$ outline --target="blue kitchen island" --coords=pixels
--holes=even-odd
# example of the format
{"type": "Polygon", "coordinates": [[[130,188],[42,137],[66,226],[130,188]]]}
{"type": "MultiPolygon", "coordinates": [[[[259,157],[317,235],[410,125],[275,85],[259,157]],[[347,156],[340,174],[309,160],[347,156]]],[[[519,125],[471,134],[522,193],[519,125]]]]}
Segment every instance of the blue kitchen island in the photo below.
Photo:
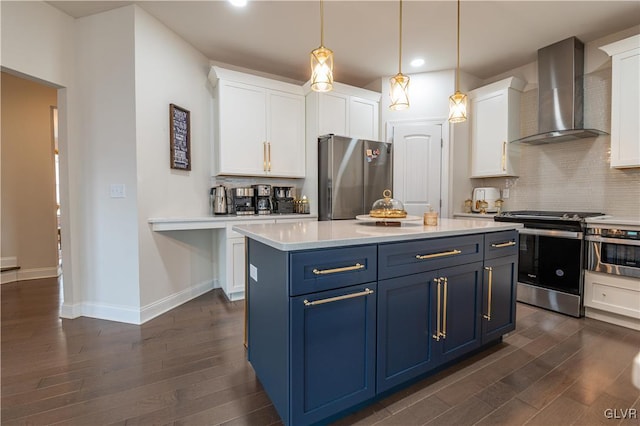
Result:
{"type": "Polygon", "coordinates": [[[430,374],[483,347],[500,341],[503,335],[515,328],[515,312],[519,223],[442,219],[437,226],[423,226],[421,222],[403,222],[401,227],[379,226],[369,222],[348,221],[306,222],[282,224],[237,225],[232,228],[247,237],[247,312],[248,358],[285,425],[302,425],[327,422],[417,379],[430,374]]]}

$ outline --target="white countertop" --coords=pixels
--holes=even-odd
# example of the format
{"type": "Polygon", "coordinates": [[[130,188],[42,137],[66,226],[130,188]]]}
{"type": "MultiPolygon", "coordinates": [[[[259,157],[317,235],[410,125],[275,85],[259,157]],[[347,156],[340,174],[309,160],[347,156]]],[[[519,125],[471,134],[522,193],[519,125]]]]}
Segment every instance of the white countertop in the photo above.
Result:
{"type": "Polygon", "coordinates": [[[636,217],[626,217],[606,215],[590,218],[586,218],[587,227],[596,227],[600,225],[629,226],[640,229],[640,216],[636,217]]]}
{"type": "Polygon", "coordinates": [[[523,224],[482,220],[452,219],[439,219],[437,226],[423,226],[422,220],[411,222],[403,222],[402,227],[390,227],[378,226],[374,223],[354,220],[303,222],[280,224],[259,224],[245,225],[237,224],[232,227],[234,231],[282,251],[287,251],[334,247],[364,244],[413,240],[510,230],[522,228],[523,224]]]}
{"type": "Polygon", "coordinates": [[[316,220],[318,216],[307,214],[270,214],[268,215],[227,215],[194,217],[187,217],[149,218],[147,222],[151,224],[153,231],[167,231],[186,230],[209,229],[220,229],[224,228],[229,224],[245,223],[250,222],[288,219],[294,219],[307,220],[311,219],[316,220]]]}

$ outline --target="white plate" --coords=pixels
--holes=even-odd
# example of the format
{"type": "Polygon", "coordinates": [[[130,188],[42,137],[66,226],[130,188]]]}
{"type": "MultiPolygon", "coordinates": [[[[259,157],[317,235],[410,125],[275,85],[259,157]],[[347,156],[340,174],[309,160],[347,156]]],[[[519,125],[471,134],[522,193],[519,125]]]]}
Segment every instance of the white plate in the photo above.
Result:
{"type": "Polygon", "coordinates": [[[360,215],[356,216],[357,220],[368,222],[397,222],[412,221],[421,220],[422,218],[418,216],[414,216],[408,215],[404,218],[382,218],[372,217],[369,215],[360,215]]]}

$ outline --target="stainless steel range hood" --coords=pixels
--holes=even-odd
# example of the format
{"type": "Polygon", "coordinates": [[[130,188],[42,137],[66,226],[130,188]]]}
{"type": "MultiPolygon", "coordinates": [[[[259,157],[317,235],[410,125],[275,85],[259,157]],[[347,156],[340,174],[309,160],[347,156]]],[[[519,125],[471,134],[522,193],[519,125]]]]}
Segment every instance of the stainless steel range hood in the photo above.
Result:
{"type": "Polygon", "coordinates": [[[516,143],[539,144],[560,142],[585,138],[592,138],[609,133],[596,129],[583,129],[583,96],[584,44],[574,36],[538,50],[538,80],[539,84],[538,101],[538,134],[512,141],[516,143]]]}

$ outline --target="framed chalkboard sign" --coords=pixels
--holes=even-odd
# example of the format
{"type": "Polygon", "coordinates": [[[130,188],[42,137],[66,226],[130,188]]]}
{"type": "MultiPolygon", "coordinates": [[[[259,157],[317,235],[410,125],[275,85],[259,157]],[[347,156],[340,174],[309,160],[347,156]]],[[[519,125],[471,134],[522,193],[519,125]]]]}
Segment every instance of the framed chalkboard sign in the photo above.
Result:
{"type": "Polygon", "coordinates": [[[172,169],[191,170],[190,141],[190,112],[174,104],[170,104],[170,112],[169,116],[170,126],[170,166],[172,169]]]}

